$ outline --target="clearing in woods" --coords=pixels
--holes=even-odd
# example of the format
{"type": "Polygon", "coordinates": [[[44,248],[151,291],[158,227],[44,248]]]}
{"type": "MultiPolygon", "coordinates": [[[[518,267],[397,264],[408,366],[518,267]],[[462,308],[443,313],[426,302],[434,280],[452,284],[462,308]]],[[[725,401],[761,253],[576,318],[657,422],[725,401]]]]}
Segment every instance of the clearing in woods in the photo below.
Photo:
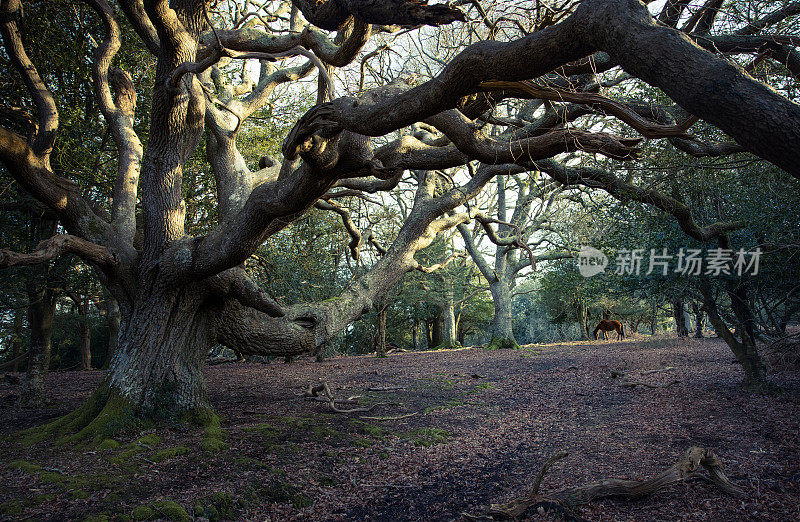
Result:
{"type": "MultiPolygon", "coordinates": [[[[800,376],[791,373],[772,377],[785,391],[776,397],[751,394],[737,386],[743,374],[727,348],[720,340],[665,338],[533,346],[514,351],[466,350],[392,354],[388,359],[341,357],[318,363],[306,359],[293,364],[226,364],[206,369],[211,401],[223,419],[221,430],[183,431],[178,423],[135,435],[121,435],[93,447],[55,447],[49,442],[26,447],[4,440],[0,444],[0,518],[126,520],[195,518],[257,520],[453,520],[525,493],[545,460],[559,449],[570,453],[545,476],[542,493],[607,478],[647,478],[672,465],[692,444],[711,449],[721,458],[729,478],[746,493],[744,498],[729,498],[709,484],[697,481],[683,483],[640,501],[602,500],[579,508],[587,520],[800,520],[800,376]],[[335,414],[326,402],[301,398],[309,384],[327,382],[337,399],[361,395],[341,408],[380,403],[368,413],[335,414]],[[664,387],[621,386],[626,379],[664,387]],[[625,372],[625,377],[611,379],[613,370],[625,372]],[[403,417],[389,421],[362,417],[403,417]]],[[[0,431],[4,436],[74,410],[104,377],[102,371],[50,373],[47,387],[53,406],[40,410],[15,410],[16,385],[0,383],[0,431]]]]}

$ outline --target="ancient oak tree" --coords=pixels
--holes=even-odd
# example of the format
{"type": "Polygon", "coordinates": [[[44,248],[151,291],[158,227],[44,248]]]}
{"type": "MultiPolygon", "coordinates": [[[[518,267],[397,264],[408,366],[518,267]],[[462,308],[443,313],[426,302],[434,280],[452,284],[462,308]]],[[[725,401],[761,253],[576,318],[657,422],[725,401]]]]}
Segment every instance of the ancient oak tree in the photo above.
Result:
{"type": "MultiPolygon", "coordinates": [[[[564,186],[581,185],[650,204],[674,215],[684,229],[707,240],[725,232],[727,224],[697,225],[681,202],[603,171],[558,161],[563,153],[597,154],[620,161],[637,159],[641,138],[666,140],[692,155],[750,152],[800,177],[796,155],[800,142],[800,106],[720,54],[727,48],[792,65],[794,40],[758,35],[796,12],[773,12],[726,39],[708,32],[710,14],[688,27],[676,28],[687,2],[669,2],[657,20],[639,0],[589,0],[567,3],[555,18],[533,2],[520,4],[534,22],[504,42],[496,21],[474,2],[460,2],[462,9],[404,1],[268,2],[260,7],[246,1],[232,16],[223,16],[215,2],[200,0],[85,0],[105,29],[101,34],[85,35],[97,43],[92,65],[95,100],[117,150],[117,171],[110,201],[84,189],[53,167],[50,154],[59,135],[59,100],[25,48],[48,43],[21,31],[22,0],[1,0],[0,31],[7,61],[28,92],[25,108],[3,107],[12,116],[0,130],[0,162],[19,185],[55,213],[65,233],[44,241],[30,254],[3,253],[3,265],[30,264],[70,252],[90,263],[120,308],[118,343],[104,383],[87,404],[52,427],[90,437],[124,412],[145,416],[170,412],[209,419],[202,369],[209,346],[220,342],[244,354],[293,355],[312,352],[365,313],[408,271],[422,268],[413,256],[440,234],[481,216],[468,204],[495,176],[539,171],[564,186]],[[249,277],[242,265],[257,248],[320,201],[328,208],[342,195],[394,190],[409,170],[422,172],[408,217],[375,265],[336,299],[283,307],[249,277]],[[402,77],[361,91],[341,83],[334,73],[377,49],[373,41],[448,23],[481,28],[490,37],[466,47],[425,81],[402,77]],[[276,88],[318,74],[317,102],[285,136],[282,158],[254,158],[238,141],[249,117],[267,104],[281,104],[273,95],[276,88]],[[189,234],[182,185],[186,164],[202,142],[213,173],[217,200],[216,225],[202,236],[189,234]],[[593,76],[613,68],[662,91],[660,104],[644,106],[603,96],[593,76]],[[113,66],[124,35],[138,37],[157,62],[152,90],[138,93],[129,73],[113,66]],[[565,110],[535,111],[513,122],[492,118],[493,107],[505,99],[540,100],[548,109],[565,102],[565,110]],[[602,114],[627,126],[627,136],[581,124],[581,115],[602,114]],[[731,142],[707,142],[692,133],[692,125],[701,120],[727,135],[731,142]],[[260,68],[255,79],[245,74],[233,85],[230,63],[247,62],[260,68]],[[134,127],[141,118],[150,118],[146,146],[134,127]],[[471,175],[453,179],[441,173],[456,168],[468,169],[471,175]],[[482,130],[487,121],[506,130],[490,134],[482,130]],[[149,114],[137,114],[137,104],[149,107],[149,114]]],[[[353,256],[369,240],[354,229],[353,256]]]]}

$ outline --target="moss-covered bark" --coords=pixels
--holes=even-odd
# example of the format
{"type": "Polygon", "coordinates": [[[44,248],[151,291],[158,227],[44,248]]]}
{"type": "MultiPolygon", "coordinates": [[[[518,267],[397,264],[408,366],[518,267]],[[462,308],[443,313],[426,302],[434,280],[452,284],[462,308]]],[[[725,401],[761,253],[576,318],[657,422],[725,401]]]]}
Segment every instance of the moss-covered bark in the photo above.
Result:
{"type": "Polygon", "coordinates": [[[491,341],[487,346],[487,349],[491,350],[508,349],[519,349],[520,347],[514,339],[500,338],[495,337],[491,341]]]}

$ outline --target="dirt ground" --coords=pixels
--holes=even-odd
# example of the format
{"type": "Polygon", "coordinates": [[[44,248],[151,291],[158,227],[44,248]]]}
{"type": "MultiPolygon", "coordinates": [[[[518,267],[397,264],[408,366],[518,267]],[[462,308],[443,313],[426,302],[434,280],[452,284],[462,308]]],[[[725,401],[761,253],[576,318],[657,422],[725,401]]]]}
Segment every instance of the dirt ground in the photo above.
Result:
{"type": "MultiPolygon", "coordinates": [[[[545,459],[560,449],[570,452],[545,477],[542,492],[609,478],[646,478],[672,465],[692,444],[712,449],[721,457],[730,480],[747,492],[744,499],[727,497],[702,480],[685,483],[640,501],[603,500],[580,507],[580,514],[589,520],[800,520],[800,374],[772,375],[772,380],[784,389],[778,396],[753,395],[739,386],[742,375],[729,350],[717,339],[642,339],[619,342],[593,342],[528,347],[517,351],[466,350],[394,354],[383,360],[365,356],[282,364],[227,364],[206,369],[210,400],[223,418],[223,442],[177,424],[88,446],[41,444],[24,447],[6,437],[0,444],[0,519],[69,520],[219,520],[459,520],[462,512],[479,513],[491,503],[504,502],[527,491],[545,459]],[[302,399],[302,392],[310,383],[327,382],[338,398],[360,395],[359,404],[379,404],[369,413],[334,414],[325,403],[302,399]],[[630,378],[653,384],[678,383],[666,388],[620,387],[610,371],[623,370],[630,378]],[[673,370],[645,375],[639,372],[670,366],[673,370]],[[361,418],[411,415],[394,421],[361,418]]],[[[0,435],[8,435],[64,414],[77,407],[103,378],[102,371],[53,373],[47,383],[53,406],[39,411],[20,411],[14,407],[18,386],[0,383],[0,435]]]]}

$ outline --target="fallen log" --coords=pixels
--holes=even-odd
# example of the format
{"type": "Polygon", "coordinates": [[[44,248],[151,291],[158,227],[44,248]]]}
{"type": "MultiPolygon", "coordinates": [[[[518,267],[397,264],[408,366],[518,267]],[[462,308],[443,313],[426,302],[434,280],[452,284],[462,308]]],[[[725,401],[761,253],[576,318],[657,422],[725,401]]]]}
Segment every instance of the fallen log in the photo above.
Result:
{"type": "Polygon", "coordinates": [[[647,480],[606,479],[583,486],[566,488],[542,495],[539,490],[544,475],[554,462],[567,455],[563,452],[550,457],[543,467],[529,493],[507,503],[491,505],[485,514],[476,516],[463,513],[464,518],[468,520],[481,520],[518,519],[531,509],[557,511],[569,519],[584,520],[573,511],[577,506],[593,501],[613,497],[629,500],[640,499],[665,490],[677,483],[693,479],[708,479],[724,493],[731,496],[740,497],[744,495],[744,491],[729,481],[724,472],[721,460],[711,450],[693,446],[688,449],[679,461],[662,472],[647,480]],[[701,473],[704,469],[708,474],[701,473]]]}

